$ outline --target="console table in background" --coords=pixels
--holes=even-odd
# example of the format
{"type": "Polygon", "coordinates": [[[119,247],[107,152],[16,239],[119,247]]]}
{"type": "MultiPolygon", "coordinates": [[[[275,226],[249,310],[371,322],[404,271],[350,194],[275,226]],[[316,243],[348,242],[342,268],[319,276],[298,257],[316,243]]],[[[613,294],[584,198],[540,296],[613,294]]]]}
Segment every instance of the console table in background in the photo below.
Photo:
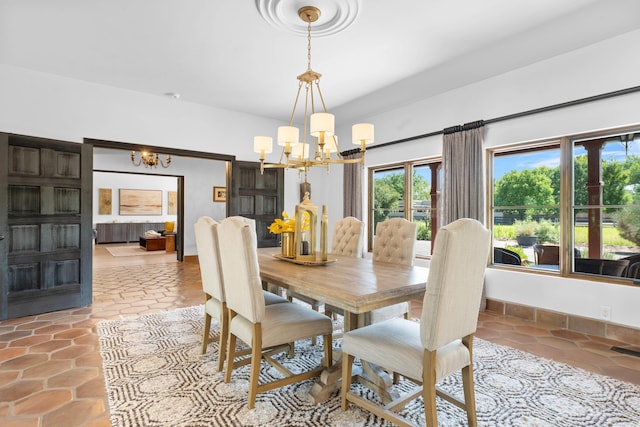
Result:
{"type": "Polygon", "coordinates": [[[135,242],[139,241],[140,236],[144,236],[145,232],[149,230],[161,231],[165,229],[165,222],[140,222],[138,223],[97,223],[96,226],[97,231],[96,244],[105,243],[135,242]]]}

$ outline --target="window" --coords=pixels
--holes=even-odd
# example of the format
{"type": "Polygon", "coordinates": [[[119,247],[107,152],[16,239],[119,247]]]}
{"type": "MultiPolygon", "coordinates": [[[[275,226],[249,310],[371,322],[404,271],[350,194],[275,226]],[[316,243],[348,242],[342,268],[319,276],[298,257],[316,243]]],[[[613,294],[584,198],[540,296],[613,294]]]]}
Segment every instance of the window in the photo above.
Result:
{"type": "Polygon", "coordinates": [[[572,217],[573,241],[575,249],[573,271],[577,273],[631,278],[635,279],[640,278],[638,274],[640,257],[640,134],[625,134],[573,141],[573,196],[572,217]]]}
{"type": "Polygon", "coordinates": [[[494,249],[494,264],[506,264],[531,271],[545,271],[563,275],[586,274],[601,278],[605,276],[627,279],[640,278],[640,134],[627,132],[586,138],[572,138],[491,150],[489,156],[492,174],[491,209],[494,249]]]}
{"type": "Polygon", "coordinates": [[[556,142],[547,145],[494,153],[493,158],[493,215],[494,263],[517,265],[526,267],[559,271],[559,251],[551,247],[558,247],[560,235],[560,145],[556,142]],[[542,248],[546,249],[546,257],[541,256],[542,248]],[[555,252],[555,257],[549,254],[555,252]]]}
{"type": "Polygon", "coordinates": [[[370,250],[371,250],[377,224],[390,218],[399,217],[418,223],[417,235],[416,254],[423,257],[431,255],[432,229],[437,229],[437,200],[441,169],[439,161],[414,161],[380,167],[373,167],[369,169],[370,195],[370,214],[368,218],[372,218],[369,234],[370,250]]]}

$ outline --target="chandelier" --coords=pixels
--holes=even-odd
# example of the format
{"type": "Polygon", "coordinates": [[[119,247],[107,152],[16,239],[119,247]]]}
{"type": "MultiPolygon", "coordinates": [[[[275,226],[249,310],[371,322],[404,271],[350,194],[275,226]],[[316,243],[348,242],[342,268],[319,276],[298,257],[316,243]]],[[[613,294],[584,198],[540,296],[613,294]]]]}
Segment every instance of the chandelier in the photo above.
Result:
{"type": "Polygon", "coordinates": [[[132,150],[131,155],[131,161],[134,166],[144,165],[145,168],[149,167],[153,167],[157,168],[159,163],[163,168],[168,168],[171,162],[171,156],[166,154],[164,163],[157,153],[153,153],[142,151],[140,155],[140,159],[136,161],[136,152],[132,150]]]}
{"type": "Polygon", "coordinates": [[[288,125],[278,127],[277,134],[277,143],[282,149],[279,162],[265,164],[265,154],[273,152],[273,138],[269,136],[254,136],[254,152],[260,154],[261,173],[266,168],[296,169],[306,177],[308,170],[312,167],[321,167],[329,170],[330,164],[365,163],[366,146],[373,143],[374,137],[374,125],[369,123],[360,123],[352,126],[352,142],[359,147],[359,152],[363,154],[358,158],[347,159],[343,158],[338,145],[338,139],[334,132],[334,114],[328,113],[320,87],[321,74],[311,69],[311,23],[318,20],[321,13],[318,8],[311,6],[306,6],[298,9],[298,15],[307,25],[307,70],[297,77],[298,83],[297,93],[288,125]],[[299,129],[293,125],[296,110],[304,87],[304,94],[303,139],[299,139],[299,129]],[[316,98],[321,104],[320,111],[316,112],[316,98]],[[312,143],[307,143],[307,135],[313,136],[312,143]]]}

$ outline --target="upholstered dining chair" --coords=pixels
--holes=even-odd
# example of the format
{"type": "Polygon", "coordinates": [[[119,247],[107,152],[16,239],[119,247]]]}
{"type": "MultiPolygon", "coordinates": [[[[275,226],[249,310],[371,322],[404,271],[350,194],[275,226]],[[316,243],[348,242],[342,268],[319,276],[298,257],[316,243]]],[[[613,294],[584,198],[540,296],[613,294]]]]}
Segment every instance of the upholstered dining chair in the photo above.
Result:
{"type": "MultiPolygon", "coordinates": [[[[207,216],[203,216],[198,219],[194,225],[198,258],[201,276],[202,287],[205,294],[205,313],[202,344],[202,355],[206,352],[209,343],[219,339],[218,371],[222,371],[226,350],[226,343],[228,332],[228,317],[226,313],[226,301],[222,283],[223,279],[221,269],[217,231],[218,222],[207,216]],[[217,320],[220,325],[220,331],[217,336],[210,336],[210,328],[212,318],[217,320]]],[[[265,304],[287,303],[287,300],[272,293],[264,292],[265,304]]]]}
{"type": "Polygon", "coordinates": [[[428,427],[437,427],[436,394],[443,395],[441,390],[436,391],[435,383],[461,369],[464,394],[464,401],[448,395],[444,399],[466,410],[469,426],[477,426],[474,397],[472,343],[477,323],[485,270],[490,249],[490,232],[475,219],[460,219],[440,229],[437,234],[426,287],[420,323],[402,319],[393,319],[344,333],[342,349],[342,384],[341,399],[342,409],[346,410],[350,402],[369,410],[379,416],[399,425],[411,425],[395,411],[420,394],[420,387],[384,407],[363,398],[350,391],[352,366],[355,357],[374,363],[386,369],[393,370],[421,384],[425,410],[426,423],[428,427]]]}
{"type": "MultiPolygon", "coordinates": [[[[378,223],[376,227],[376,233],[373,244],[373,251],[372,262],[385,262],[406,265],[413,265],[416,253],[417,224],[409,221],[403,218],[392,218],[385,221],[378,223]]],[[[409,310],[409,302],[405,302],[374,310],[365,315],[364,324],[370,324],[397,317],[403,317],[408,318],[409,310]]]]}
{"type": "Polygon", "coordinates": [[[235,360],[237,338],[251,347],[251,362],[248,402],[248,409],[255,408],[256,394],[320,375],[322,368],[332,366],[332,323],[329,318],[304,306],[296,304],[279,304],[265,305],[262,289],[257,251],[257,236],[252,221],[242,217],[229,217],[222,221],[218,227],[220,246],[225,248],[220,254],[229,319],[229,332],[227,360],[224,382],[229,383],[233,369],[246,364],[246,359],[235,360]],[[272,358],[274,348],[300,340],[323,335],[324,355],[323,364],[314,369],[295,374],[272,358]],[[286,377],[260,384],[259,377],[261,362],[263,358],[286,377]]]}
{"type": "Polygon", "coordinates": [[[332,238],[331,253],[336,254],[360,258],[363,256],[364,237],[364,222],[352,216],[340,219],[335,222],[332,238]]]}

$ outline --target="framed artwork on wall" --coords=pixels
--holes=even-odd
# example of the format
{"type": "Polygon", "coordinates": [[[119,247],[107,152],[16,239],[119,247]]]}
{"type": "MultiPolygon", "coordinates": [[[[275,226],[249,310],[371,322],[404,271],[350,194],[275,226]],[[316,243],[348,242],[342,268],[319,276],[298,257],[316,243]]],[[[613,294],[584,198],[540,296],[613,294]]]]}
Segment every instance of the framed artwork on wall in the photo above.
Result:
{"type": "Polygon", "coordinates": [[[100,188],[98,191],[98,205],[99,203],[98,214],[101,215],[112,215],[112,189],[108,188],[100,188]]]}
{"type": "Polygon", "coordinates": [[[177,213],[177,192],[175,191],[168,191],[168,199],[167,214],[170,215],[176,215],[177,213]]]}
{"type": "Polygon", "coordinates": [[[119,189],[119,215],[162,215],[162,190],[145,190],[119,189]]]}
{"type": "Polygon", "coordinates": [[[214,187],[213,190],[213,201],[216,202],[226,202],[227,198],[226,195],[226,187],[214,187]]]}

